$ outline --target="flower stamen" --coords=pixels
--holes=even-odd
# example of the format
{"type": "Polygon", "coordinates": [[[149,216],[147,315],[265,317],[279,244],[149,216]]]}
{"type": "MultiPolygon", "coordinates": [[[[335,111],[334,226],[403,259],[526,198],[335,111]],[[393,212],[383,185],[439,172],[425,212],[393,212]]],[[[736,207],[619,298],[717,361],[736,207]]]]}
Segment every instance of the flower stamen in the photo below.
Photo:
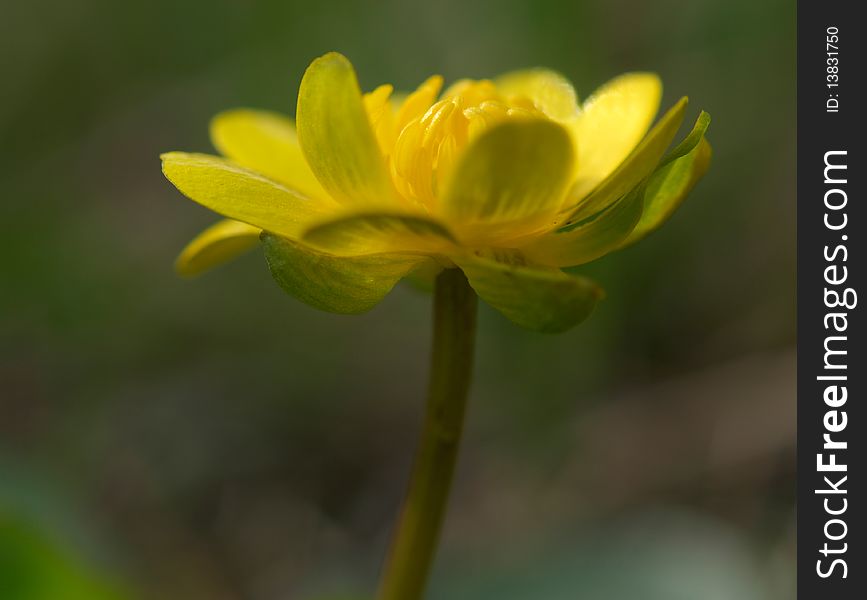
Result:
{"type": "Polygon", "coordinates": [[[395,115],[389,112],[388,98],[391,90],[385,91],[382,86],[365,96],[365,105],[384,156],[388,162],[395,189],[406,199],[430,212],[436,207],[438,197],[461,151],[481,133],[492,126],[505,120],[532,117],[546,117],[528,98],[521,96],[504,97],[490,80],[462,80],[451,86],[439,101],[435,101],[443,80],[436,76],[429,79],[407,98],[395,115]]]}

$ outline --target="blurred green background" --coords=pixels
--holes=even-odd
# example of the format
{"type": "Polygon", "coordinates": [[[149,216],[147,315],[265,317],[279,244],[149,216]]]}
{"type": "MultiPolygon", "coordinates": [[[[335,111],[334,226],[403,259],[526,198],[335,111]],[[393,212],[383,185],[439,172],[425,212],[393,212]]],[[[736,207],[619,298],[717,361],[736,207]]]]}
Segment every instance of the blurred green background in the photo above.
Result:
{"type": "Polygon", "coordinates": [[[612,0],[307,2],[46,0],[3,4],[0,75],[0,599],[9,600],[180,598],[187,600],[298,599],[371,591],[409,468],[422,410],[428,359],[430,297],[402,285],[368,316],[344,317],[315,312],[281,293],[257,252],[193,282],[177,279],[170,268],[177,251],[214,216],[183,198],[160,174],[158,153],[169,150],[209,151],[207,120],[219,110],[246,105],[293,112],[297,85],[310,59],[336,49],[352,59],[366,90],[386,81],[410,89],[430,74],[479,77],[539,64],[569,75],[582,97],[610,77],[626,70],[655,70],[664,78],[666,105],[684,93],[714,117],[709,136],[716,152],[710,172],[670,223],[648,240],[582,269],[607,287],[608,298],[586,324],[556,338],[522,331],[485,306],[481,310],[477,368],[465,444],[430,599],[782,599],[794,596],[795,3],[781,0],[612,0]]]}

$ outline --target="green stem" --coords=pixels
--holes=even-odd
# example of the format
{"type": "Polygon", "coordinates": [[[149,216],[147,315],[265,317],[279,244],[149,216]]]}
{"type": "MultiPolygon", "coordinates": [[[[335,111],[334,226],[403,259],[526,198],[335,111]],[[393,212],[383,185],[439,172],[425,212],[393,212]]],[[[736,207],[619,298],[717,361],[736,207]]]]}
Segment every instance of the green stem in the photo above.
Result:
{"type": "Polygon", "coordinates": [[[423,596],[428,575],[434,557],[447,502],[458,452],[472,370],[476,320],[477,298],[460,269],[446,269],[438,276],[435,282],[433,343],[429,391],[425,420],[405,501],[380,582],[378,600],[420,600],[423,596]]]}

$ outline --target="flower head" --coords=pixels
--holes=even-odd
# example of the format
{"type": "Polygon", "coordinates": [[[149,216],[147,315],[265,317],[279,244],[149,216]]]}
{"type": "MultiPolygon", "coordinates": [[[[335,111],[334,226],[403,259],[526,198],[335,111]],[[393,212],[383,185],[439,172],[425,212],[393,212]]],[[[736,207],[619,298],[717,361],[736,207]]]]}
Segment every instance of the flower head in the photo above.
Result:
{"type": "Polygon", "coordinates": [[[228,218],[198,235],[179,256],[177,267],[182,274],[194,275],[261,242],[273,276],[286,291],[316,308],[352,314],[371,309],[405,275],[431,275],[443,268],[461,268],[480,297],[519,325],[542,331],[562,331],[585,319],[603,293],[594,282],[560,269],[583,264],[636,241],[663,224],[708,168],[711,151],[704,137],[710,118],[702,111],[690,135],[665,155],[684,117],[688,99],[682,98],[650,128],[660,103],[661,85],[656,75],[635,72],[613,79],[580,104],[570,83],[557,73],[542,69],[517,72],[492,80],[461,80],[444,89],[441,76],[431,77],[412,93],[397,98],[389,84],[362,95],[352,65],[341,54],[331,53],[312,61],[301,82],[295,121],[264,111],[236,110],[217,115],[210,127],[214,144],[224,157],[173,152],[162,155],[164,175],[186,196],[228,218]]]}

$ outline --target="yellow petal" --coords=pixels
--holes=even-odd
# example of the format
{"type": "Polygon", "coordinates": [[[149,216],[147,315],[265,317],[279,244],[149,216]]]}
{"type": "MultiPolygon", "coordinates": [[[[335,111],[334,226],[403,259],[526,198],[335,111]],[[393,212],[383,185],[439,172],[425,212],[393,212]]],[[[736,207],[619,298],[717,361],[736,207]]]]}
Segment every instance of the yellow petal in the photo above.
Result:
{"type": "Polygon", "coordinates": [[[257,172],[311,197],[328,197],[305,161],[296,136],[294,124],[290,118],[272,112],[246,109],[237,109],[221,113],[212,119],[210,129],[212,142],[219,152],[239,165],[257,172]]]}
{"type": "Polygon", "coordinates": [[[333,210],[335,206],[330,201],[312,200],[270,179],[215,156],[177,152],[171,152],[161,155],[163,173],[183,194],[200,204],[224,216],[292,238],[297,238],[310,222],[333,210]]]}
{"type": "Polygon", "coordinates": [[[350,62],[339,53],[329,53],[313,61],[304,74],[300,87],[296,114],[298,137],[307,162],[321,184],[335,200],[345,205],[376,207],[394,206],[398,201],[392,187],[384,159],[368,118],[354,70],[350,62]]]}
{"type": "Polygon", "coordinates": [[[578,144],[577,179],[571,195],[575,199],[582,198],[604,179],[621,163],[640,141],[651,124],[659,108],[662,88],[659,78],[652,73],[629,73],[616,78],[595,91],[584,103],[581,114],[573,129],[578,144]]]}
{"type": "Polygon", "coordinates": [[[302,242],[318,250],[338,256],[356,256],[392,252],[434,254],[444,252],[453,247],[455,239],[446,226],[424,215],[391,213],[365,213],[346,215],[322,222],[311,227],[303,235],[302,242]]]}
{"type": "Polygon", "coordinates": [[[227,219],[218,222],[203,231],[190,242],[186,246],[175,261],[175,268],[178,274],[187,277],[195,276],[231,260],[253,248],[258,242],[261,229],[233,220],[227,219]]]}
{"type": "Polygon", "coordinates": [[[394,88],[389,84],[384,84],[372,91],[363,95],[363,102],[370,122],[380,147],[381,152],[385,155],[390,151],[394,144],[396,135],[395,128],[395,116],[390,97],[394,88]]]}
{"type": "Polygon", "coordinates": [[[536,108],[542,111],[551,118],[560,121],[571,121],[578,117],[580,111],[576,94],[572,85],[565,77],[558,73],[550,70],[539,68],[512,72],[498,77],[495,81],[498,90],[508,98],[523,97],[532,101],[536,108]]]}
{"type": "Polygon", "coordinates": [[[464,272],[478,296],[513,322],[525,328],[546,333],[562,332],[576,325],[587,317],[604,294],[601,288],[590,280],[555,269],[523,264],[512,264],[488,257],[472,256],[461,256],[453,259],[464,272]]]}
{"type": "Polygon", "coordinates": [[[590,217],[602,210],[634,188],[655,169],[669,144],[677,132],[684,117],[688,99],[684,97],[664,115],[626,159],[587,197],[579,202],[564,224],[575,223],[590,217]]]}
{"type": "Polygon", "coordinates": [[[591,220],[578,226],[567,227],[545,235],[520,249],[528,258],[539,263],[561,267],[584,264],[600,257],[620,247],[633,230],[641,217],[643,208],[644,186],[639,186],[624,198],[614,204],[591,220]]]}
{"type": "Polygon", "coordinates": [[[466,232],[482,245],[520,236],[535,228],[549,224],[561,204],[571,171],[573,156],[572,145],[566,130],[552,121],[536,119],[521,119],[499,123],[481,134],[464,152],[447,184],[439,213],[460,232],[466,232]]]}
{"type": "Polygon", "coordinates": [[[456,81],[443,91],[442,95],[442,99],[451,99],[460,96],[462,100],[462,104],[467,107],[478,106],[487,101],[502,102],[502,97],[493,81],[486,79],[475,80],[475,79],[464,78],[456,81]]]}
{"type": "Polygon", "coordinates": [[[318,309],[341,314],[358,314],[368,311],[387,295],[397,282],[415,268],[431,260],[427,257],[395,254],[383,254],[359,257],[337,257],[320,253],[290,240],[266,233],[263,237],[266,260],[273,277],[286,292],[301,301],[318,309]]]}
{"type": "Polygon", "coordinates": [[[397,108],[396,127],[396,132],[399,134],[406,125],[414,119],[422,116],[431,106],[436,99],[441,89],[443,83],[443,79],[440,75],[435,75],[430,77],[418,87],[415,91],[411,93],[402,100],[396,99],[399,104],[397,108]]]}

